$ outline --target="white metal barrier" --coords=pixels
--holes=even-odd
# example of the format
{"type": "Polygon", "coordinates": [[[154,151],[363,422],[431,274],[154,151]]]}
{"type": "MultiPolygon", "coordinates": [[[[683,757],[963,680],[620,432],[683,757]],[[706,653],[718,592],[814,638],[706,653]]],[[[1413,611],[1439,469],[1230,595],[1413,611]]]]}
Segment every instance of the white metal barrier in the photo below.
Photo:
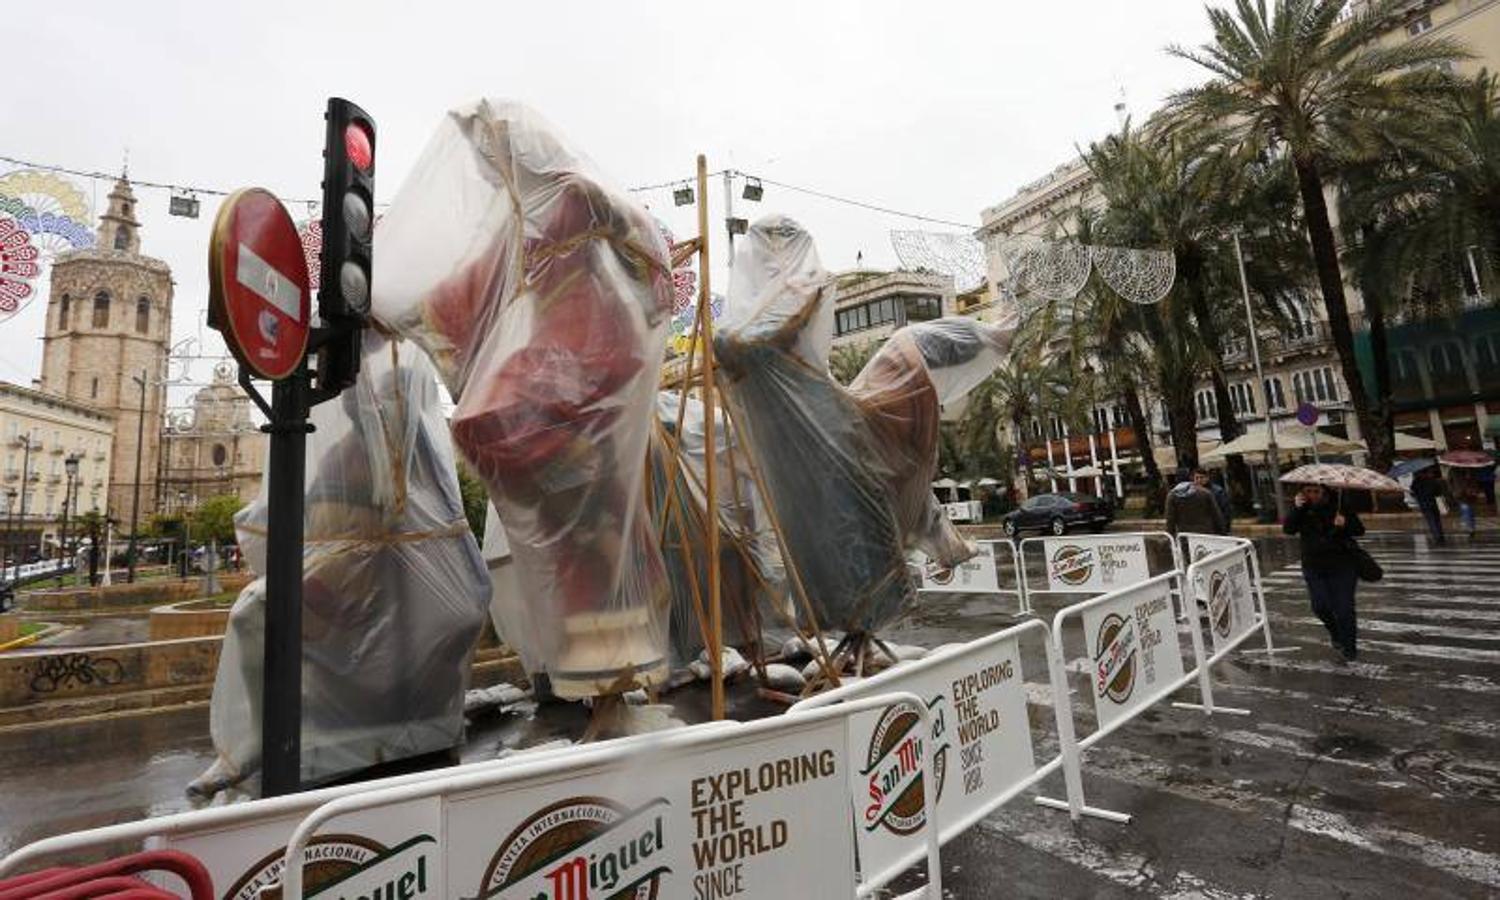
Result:
{"type": "Polygon", "coordinates": [[[1017,566],[1021,576],[1024,610],[1032,611],[1034,596],[1040,594],[1102,594],[1142,582],[1158,574],[1183,568],[1177,541],[1169,533],[1152,531],[1060,536],[1034,536],[1020,540],[1017,555],[1017,566]],[[1027,551],[1039,549],[1031,558],[1039,558],[1044,578],[1038,585],[1032,582],[1027,551]],[[1160,560],[1164,551],[1169,560],[1163,569],[1160,560]],[[1157,565],[1153,566],[1153,548],[1157,551],[1157,565]]]}
{"type": "MultiPolygon", "coordinates": [[[[321,806],[304,819],[288,842],[281,863],[283,897],[299,900],[305,893],[303,862],[317,865],[319,830],[337,820],[338,832],[325,837],[347,843],[361,834],[350,826],[387,828],[381,850],[336,883],[339,896],[377,895],[388,884],[400,885],[400,896],[566,897],[615,896],[650,886],[652,896],[855,897],[853,836],[849,821],[855,791],[869,776],[850,765],[850,717],[900,704],[911,710],[915,721],[896,738],[881,770],[882,783],[904,796],[933,777],[931,718],[923,701],[911,693],[890,693],[817,710],[711,730],[689,728],[660,733],[649,746],[585,747],[541,760],[524,760],[502,769],[457,774],[340,797],[321,806]]],[[[929,897],[942,896],[936,806],[924,791],[916,828],[925,832],[929,897]]]]}
{"type": "MultiPolygon", "coordinates": [[[[1188,618],[1194,665],[1189,669],[1184,664],[1173,603],[1189,606],[1177,570],[1062,608],[1053,618],[1052,637],[1055,651],[1052,657],[1053,694],[1059,698],[1058,724],[1067,799],[1036,798],[1039,804],[1067,810],[1075,820],[1084,814],[1126,823],[1130,815],[1086,806],[1081,779],[1081,754],[1146,710],[1197,680],[1202,703],[1173,705],[1200,710],[1212,716],[1215,712],[1248,715],[1248,710],[1215,706],[1200,624],[1195,615],[1188,618]],[[1064,664],[1063,629],[1068,619],[1076,617],[1082,621],[1089,691],[1093,699],[1098,727],[1080,740],[1076,735],[1064,664]]],[[[1245,631],[1223,650],[1225,654],[1254,631],[1245,631]]],[[[1239,553],[1238,548],[1220,554],[1226,559],[1239,553]]]]}
{"type": "Polygon", "coordinates": [[[1011,595],[1016,597],[1020,614],[1030,614],[1021,580],[1020,558],[1014,542],[1007,539],[983,539],[976,542],[979,552],[971,559],[950,570],[944,570],[935,563],[923,559],[919,564],[921,571],[920,591],[936,593],[959,593],[1003,596],[1011,595]]]}
{"type": "MultiPolygon", "coordinates": [[[[148,849],[178,849],[193,855],[207,866],[222,896],[254,897],[259,887],[278,881],[283,848],[296,827],[308,813],[336,798],[373,790],[413,784],[463,773],[488,772],[520,763],[559,757],[577,748],[569,746],[517,754],[507,758],[276,797],[174,814],[54,836],[28,844],[0,859],[0,879],[24,867],[56,855],[103,851],[116,845],[143,842],[148,849]],[[224,889],[239,885],[239,894],[224,889]]],[[[593,745],[626,748],[658,739],[656,735],[639,735],[593,745]]],[[[695,726],[699,731],[734,729],[737,723],[721,722],[695,726]]]]}
{"type": "MultiPolygon", "coordinates": [[[[933,718],[930,735],[934,758],[939,841],[945,843],[1059,768],[1060,756],[1038,767],[1030,729],[1019,645],[1022,637],[1036,631],[1050,655],[1051,645],[1046,621],[1033,619],[979,639],[888,670],[863,681],[803,700],[790,710],[795,714],[893,690],[920,697],[933,718]]],[[[923,850],[900,826],[892,828],[888,813],[892,798],[879,789],[876,763],[892,729],[915,725],[911,710],[898,704],[850,718],[851,746],[868,770],[869,789],[855,794],[872,799],[857,826],[862,891],[875,891],[919,861],[923,850]]]]}
{"type": "MultiPolygon", "coordinates": [[[[1295,652],[1298,648],[1294,646],[1276,647],[1272,637],[1259,560],[1253,544],[1250,540],[1242,537],[1185,533],[1178,535],[1182,543],[1181,558],[1190,565],[1214,554],[1236,548],[1243,551],[1249,567],[1250,587],[1259,616],[1264,642],[1264,650],[1242,650],[1249,653],[1262,652],[1269,654],[1295,652]]],[[[1189,571],[1188,584],[1195,584],[1189,571]]]]}

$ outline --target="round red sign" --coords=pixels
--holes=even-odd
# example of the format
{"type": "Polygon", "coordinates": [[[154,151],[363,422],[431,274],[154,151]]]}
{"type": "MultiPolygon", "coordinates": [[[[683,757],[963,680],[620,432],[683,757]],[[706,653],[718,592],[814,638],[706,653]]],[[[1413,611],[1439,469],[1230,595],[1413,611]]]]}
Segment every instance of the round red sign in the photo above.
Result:
{"type": "Polygon", "coordinates": [[[294,373],[306,352],[311,316],[309,276],[301,240],[288,212],[272,194],[258,187],[235,192],[221,206],[212,231],[209,260],[210,272],[209,324],[221,332],[235,358],[255,375],[274,381],[294,373]]]}

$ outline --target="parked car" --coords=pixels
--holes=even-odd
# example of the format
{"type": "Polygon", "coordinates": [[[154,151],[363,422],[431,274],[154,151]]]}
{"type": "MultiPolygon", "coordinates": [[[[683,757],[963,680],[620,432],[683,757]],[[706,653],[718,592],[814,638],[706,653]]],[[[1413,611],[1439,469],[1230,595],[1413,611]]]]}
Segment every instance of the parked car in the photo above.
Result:
{"type": "Polygon", "coordinates": [[[1003,518],[1003,529],[1008,536],[1014,537],[1027,530],[1038,530],[1056,535],[1063,535],[1071,529],[1086,528],[1096,532],[1102,531],[1113,520],[1113,509],[1108,502],[1092,495],[1077,493],[1048,493],[1031,496],[1003,518]]]}

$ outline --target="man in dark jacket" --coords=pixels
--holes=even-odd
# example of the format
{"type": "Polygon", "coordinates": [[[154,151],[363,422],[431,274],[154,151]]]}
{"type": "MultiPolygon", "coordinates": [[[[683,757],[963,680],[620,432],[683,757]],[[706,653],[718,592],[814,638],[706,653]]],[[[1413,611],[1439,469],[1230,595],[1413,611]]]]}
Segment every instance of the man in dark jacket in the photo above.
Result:
{"type": "Polygon", "coordinates": [[[1284,533],[1298,535],[1300,539],[1302,572],[1309,591],[1312,610],[1329,632],[1331,644],[1350,662],[1356,659],[1357,621],[1355,607],[1355,591],[1358,579],[1354,539],[1364,534],[1365,528],[1355,513],[1342,511],[1333,501],[1328,490],[1317,484],[1302,488],[1294,499],[1294,506],[1283,524],[1284,533]]]}
{"type": "Polygon", "coordinates": [[[1417,503],[1418,508],[1425,520],[1430,534],[1435,544],[1444,546],[1445,542],[1441,512],[1437,502],[1445,492],[1443,480],[1435,467],[1429,467],[1416,473],[1410,490],[1417,503]]]}
{"type": "Polygon", "coordinates": [[[1166,502],[1166,527],[1168,532],[1174,536],[1181,532],[1205,534],[1222,534],[1227,532],[1227,524],[1223,513],[1213,495],[1207,488],[1208,476],[1205,470],[1198,469],[1193,472],[1191,480],[1180,482],[1169,491],[1166,502]]]}

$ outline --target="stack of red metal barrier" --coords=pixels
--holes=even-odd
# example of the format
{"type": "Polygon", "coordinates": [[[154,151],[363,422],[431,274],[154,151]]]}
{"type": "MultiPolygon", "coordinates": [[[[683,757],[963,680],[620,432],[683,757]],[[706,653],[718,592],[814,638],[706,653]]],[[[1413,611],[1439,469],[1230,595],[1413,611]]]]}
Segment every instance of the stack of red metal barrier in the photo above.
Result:
{"type": "Polygon", "coordinates": [[[160,871],[175,875],[185,883],[192,900],[214,900],[212,877],[197,859],[178,851],[149,851],[122,857],[86,867],[54,867],[0,881],[0,900],[81,900],[87,898],[118,900],[174,900],[178,895],[149,884],[135,876],[147,871],[160,871]]]}

